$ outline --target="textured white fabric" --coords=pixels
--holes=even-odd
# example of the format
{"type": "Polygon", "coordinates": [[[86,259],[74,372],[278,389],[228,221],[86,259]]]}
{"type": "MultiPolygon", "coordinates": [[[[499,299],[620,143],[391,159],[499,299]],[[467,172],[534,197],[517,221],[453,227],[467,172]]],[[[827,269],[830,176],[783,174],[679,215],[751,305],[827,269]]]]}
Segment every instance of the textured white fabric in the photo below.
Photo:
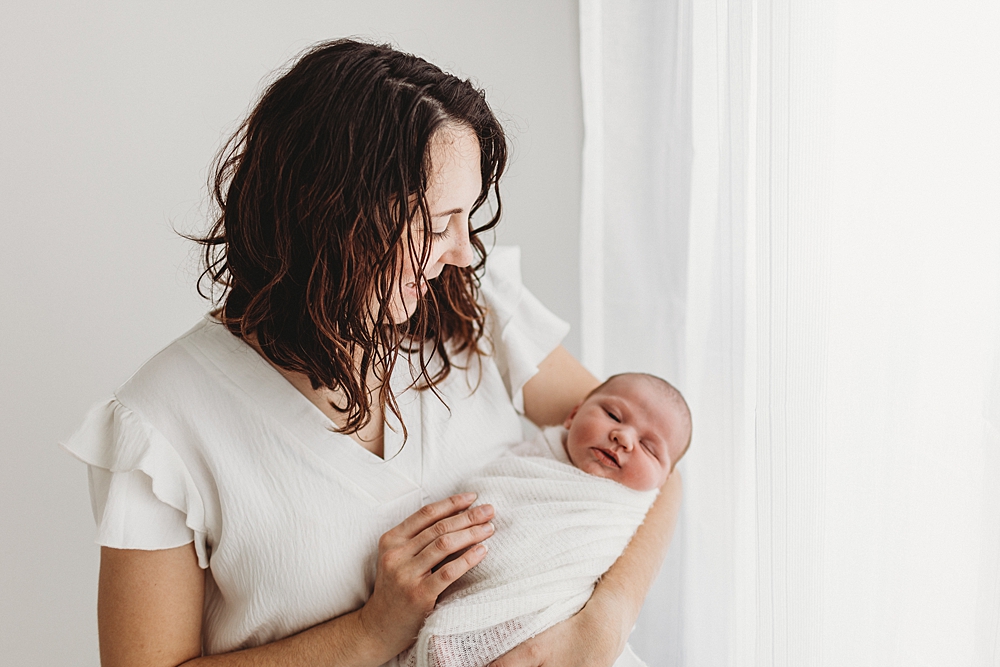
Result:
{"type": "Polygon", "coordinates": [[[465,489],[464,479],[522,439],[520,421],[511,400],[543,357],[557,345],[568,329],[521,287],[517,250],[496,248],[491,255],[482,291],[495,351],[481,363],[463,364],[463,358],[438,388],[445,404],[430,392],[402,391],[411,381],[408,364],[399,362],[392,380],[409,436],[404,448],[399,424],[385,434],[385,461],[359,446],[351,438],[331,431],[332,423],[255,351],[208,317],[147,362],[109,401],[94,408],[76,434],[63,446],[89,465],[99,544],[117,548],[164,549],[194,541],[200,565],[208,568],[204,630],[205,650],[210,654],[267,643],[362,606],[372,590],[378,537],[425,503],[465,489]],[[497,362],[518,374],[502,373],[497,362]]]}
{"type": "Polygon", "coordinates": [[[497,513],[495,534],[485,542],[491,548],[487,557],[444,594],[424,625],[413,648],[399,659],[401,664],[418,667],[483,667],[525,640],[579,611],[590,597],[597,579],[614,563],[642,521],[657,491],[637,492],[618,483],[581,472],[570,463],[563,446],[566,430],[561,427],[551,427],[513,449],[512,454],[490,463],[468,481],[467,487],[479,493],[479,502],[493,504],[497,513]]]}

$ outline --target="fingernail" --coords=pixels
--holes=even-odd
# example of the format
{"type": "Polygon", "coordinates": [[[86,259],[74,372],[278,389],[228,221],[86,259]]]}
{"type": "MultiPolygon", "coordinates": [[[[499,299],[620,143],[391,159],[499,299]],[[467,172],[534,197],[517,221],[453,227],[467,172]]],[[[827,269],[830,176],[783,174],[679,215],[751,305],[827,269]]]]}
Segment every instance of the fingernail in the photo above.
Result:
{"type": "Polygon", "coordinates": [[[488,550],[488,546],[484,544],[480,544],[475,547],[475,551],[477,555],[481,555],[486,553],[488,550]]]}
{"type": "Polygon", "coordinates": [[[460,495],[459,497],[461,501],[471,503],[477,498],[477,494],[472,492],[468,492],[460,495]]]}

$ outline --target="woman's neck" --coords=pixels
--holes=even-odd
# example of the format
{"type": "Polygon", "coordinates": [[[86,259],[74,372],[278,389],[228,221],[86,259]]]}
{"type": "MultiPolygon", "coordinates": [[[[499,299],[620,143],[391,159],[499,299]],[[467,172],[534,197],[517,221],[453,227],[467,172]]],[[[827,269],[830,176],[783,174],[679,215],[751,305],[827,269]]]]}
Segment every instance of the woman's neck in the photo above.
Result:
{"type": "MultiPolygon", "coordinates": [[[[296,389],[308,399],[332,422],[339,428],[343,428],[346,422],[346,415],[333,407],[334,404],[342,405],[347,401],[343,392],[326,387],[313,388],[312,383],[307,375],[282,368],[272,362],[262,351],[255,335],[251,334],[246,339],[247,343],[274,368],[296,389]]],[[[381,382],[373,372],[369,371],[367,381],[368,398],[370,405],[370,421],[361,429],[348,435],[361,446],[379,457],[384,457],[384,417],[382,407],[378,397],[381,390],[381,382]]]]}

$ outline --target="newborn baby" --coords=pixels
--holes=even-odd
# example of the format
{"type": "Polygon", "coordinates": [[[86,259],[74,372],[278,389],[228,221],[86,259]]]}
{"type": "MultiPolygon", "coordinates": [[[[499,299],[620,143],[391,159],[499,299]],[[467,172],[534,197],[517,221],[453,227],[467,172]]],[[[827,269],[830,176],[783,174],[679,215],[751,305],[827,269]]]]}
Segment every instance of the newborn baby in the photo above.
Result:
{"type": "MultiPolygon", "coordinates": [[[[598,578],[613,564],[635,532],[658,491],[691,442],[691,416],[685,401],[675,387],[655,376],[631,373],[613,376],[589,394],[568,416],[562,427],[552,427],[513,448],[510,455],[488,465],[468,483],[468,489],[478,491],[480,503],[490,503],[496,508],[495,534],[485,542],[490,549],[486,558],[443,594],[412,647],[396,659],[405,666],[464,667],[485,666],[520,643],[576,613],[588,601],[598,578]]],[[[616,666],[643,665],[628,647],[616,666]]]]}

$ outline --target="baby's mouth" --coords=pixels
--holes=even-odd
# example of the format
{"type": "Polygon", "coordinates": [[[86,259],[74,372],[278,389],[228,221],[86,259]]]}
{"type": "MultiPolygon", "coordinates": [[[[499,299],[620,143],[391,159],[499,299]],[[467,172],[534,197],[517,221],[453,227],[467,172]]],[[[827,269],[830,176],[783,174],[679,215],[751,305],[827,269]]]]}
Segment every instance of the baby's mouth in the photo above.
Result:
{"type": "Polygon", "coordinates": [[[621,467],[616,457],[610,452],[606,450],[598,448],[594,448],[598,459],[601,463],[609,467],[614,467],[619,468],[621,467]]]}

